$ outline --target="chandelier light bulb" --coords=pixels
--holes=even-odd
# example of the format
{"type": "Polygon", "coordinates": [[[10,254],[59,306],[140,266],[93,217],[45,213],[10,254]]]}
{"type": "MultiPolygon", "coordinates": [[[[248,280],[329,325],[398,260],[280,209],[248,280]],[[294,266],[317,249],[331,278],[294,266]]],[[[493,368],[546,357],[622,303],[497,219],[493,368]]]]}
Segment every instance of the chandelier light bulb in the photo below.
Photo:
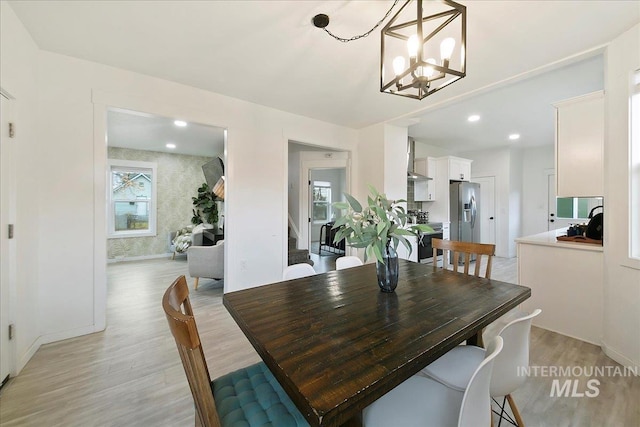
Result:
{"type": "Polygon", "coordinates": [[[443,60],[450,60],[452,54],[455,46],[455,39],[450,37],[445,39],[441,42],[440,48],[441,58],[443,60]]]}
{"type": "MultiPolygon", "coordinates": [[[[435,69],[431,66],[427,65],[422,67],[422,76],[429,78],[430,78],[434,75],[435,71],[435,69]]],[[[425,61],[429,64],[434,64],[436,63],[434,59],[430,58],[425,61]]]]}
{"type": "Polygon", "coordinates": [[[419,49],[419,43],[418,36],[415,34],[408,38],[407,45],[409,56],[414,58],[417,57],[418,47],[419,49]]]}
{"type": "Polygon", "coordinates": [[[395,75],[398,76],[404,72],[405,68],[405,58],[401,56],[398,56],[394,58],[393,63],[392,62],[395,75]]]}

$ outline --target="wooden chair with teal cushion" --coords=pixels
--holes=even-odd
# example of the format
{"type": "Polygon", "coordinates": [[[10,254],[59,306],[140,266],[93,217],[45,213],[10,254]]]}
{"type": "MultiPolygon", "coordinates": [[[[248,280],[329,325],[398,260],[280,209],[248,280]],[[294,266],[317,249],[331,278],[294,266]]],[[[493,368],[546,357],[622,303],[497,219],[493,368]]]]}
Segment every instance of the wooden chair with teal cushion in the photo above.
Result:
{"type": "Polygon", "coordinates": [[[163,296],[162,304],[173,336],[175,340],[192,393],[196,409],[195,426],[211,427],[244,426],[254,427],[259,426],[310,426],[263,362],[235,371],[211,381],[189,298],[189,291],[185,276],[181,276],[172,283],[163,296]]]}

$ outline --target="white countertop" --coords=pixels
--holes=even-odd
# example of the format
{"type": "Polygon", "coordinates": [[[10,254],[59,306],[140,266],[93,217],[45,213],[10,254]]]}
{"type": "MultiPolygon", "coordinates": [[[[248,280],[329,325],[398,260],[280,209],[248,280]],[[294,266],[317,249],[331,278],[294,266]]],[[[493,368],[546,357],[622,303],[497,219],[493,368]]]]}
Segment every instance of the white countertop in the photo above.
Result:
{"type": "Polygon", "coordinates": [[[521,244],[529,244],[564,248],[590,251],[603,252],[603,246],[594,244],[567,242],[557,241],[556,236],[563,236],[567,234],[567,228],[558,229],[529,236],[526,236],[515,239],[515,242],[521,244]]]}

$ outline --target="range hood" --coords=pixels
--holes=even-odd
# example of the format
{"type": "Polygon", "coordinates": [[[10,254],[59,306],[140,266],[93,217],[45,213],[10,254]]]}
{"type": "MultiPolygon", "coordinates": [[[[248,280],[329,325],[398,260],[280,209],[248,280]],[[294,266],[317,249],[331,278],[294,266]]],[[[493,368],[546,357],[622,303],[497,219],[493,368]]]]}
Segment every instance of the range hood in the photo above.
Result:
{"type": "Polygon", "coordinates": [[[407,144],[407,177],[408,181],[421,181],[430,180],[433,179],[414,172],[415,150],[415,141],[413,138],[409,138],[407,144]]]}

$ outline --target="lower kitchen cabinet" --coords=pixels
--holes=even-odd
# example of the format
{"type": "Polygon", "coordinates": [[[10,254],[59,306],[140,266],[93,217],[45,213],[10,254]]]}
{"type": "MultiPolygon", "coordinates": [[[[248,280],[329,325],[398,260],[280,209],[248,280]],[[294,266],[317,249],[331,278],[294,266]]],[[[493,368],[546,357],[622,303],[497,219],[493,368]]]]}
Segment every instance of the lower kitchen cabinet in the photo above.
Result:
{"type": "Polygon", "coordinates": [[[518,250],[518,284],[531,288],[531,297],[522,304],[523,308],[530,312],[537,308],[543,309],[541,315],[534,319],[534,325],[600,346],[603,330],[603,295],[604,267],[602,246],[598,246],[584,243],[565,243],[556,241],[556,235],[566,234],[566,229],[561,229],[516,239],[518,250]]]}

